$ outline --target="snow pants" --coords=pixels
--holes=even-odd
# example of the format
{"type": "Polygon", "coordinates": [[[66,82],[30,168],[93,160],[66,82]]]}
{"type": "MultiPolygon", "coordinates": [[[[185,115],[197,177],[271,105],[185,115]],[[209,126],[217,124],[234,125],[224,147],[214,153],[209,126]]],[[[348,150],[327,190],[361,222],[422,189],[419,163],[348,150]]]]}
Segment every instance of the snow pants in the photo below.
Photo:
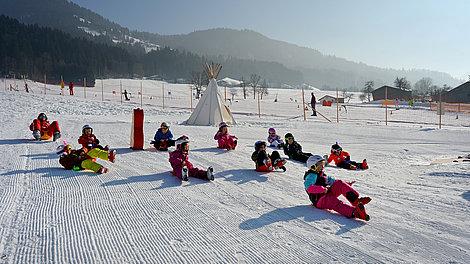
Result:
{"type": "Polygon", "coordinates": [[[351,205],[347,204],[337,198],[341,195],[345,196],[350,203],[356,201],[359,196],[358,192],[353,189],[349,184],[341,180],[336,180],[330,188],[328,192],[319,199],[315,206],[320,209],[327,209],[335,211],[344,216],[348,217],[352,217],[355,207],[351,205]]]}
{"type": "Polygon", "coordinates": [[[297,154],[296,153],[293,157],[293,161],[294,160],[305,163],[312,154],[310,153],[306,153],[302,152],[297,154]]]}
{"type": "Polygon", "coordinates": [[[236,148],[237,144],[237,140],[235,138],[231,137],[230,137],[226,139],[222,139],[222,138],[218,140],[218,148],[224,149],[228,149],[233,150],[236,148]]]}
{"type": "MultiPolygon", "coordinates": [[[[193,167],[188,167],[188,177],[190,177],[202,179],[207,179],[207,172],[208,171],[193,167]]],[[[182,179],[182,167],[180,168],[174,168],[172,172],[172,174],[180,179],[182,179]]]]}
{"type": "Polygon", "coordinates": [[[171,140],[172,139],[168,140],[162,140],[154,141],[154,147],[158,150],[164,151],[168,150],[169,147],[174,146],[175,146],[175,140],[171,140]]]}
{"type": "Polygon", "coordinates": [[[102,150],[98,148],[95,148],[91,150],[86,154],[92,159],[87,159],[83,161],[82,160],[81,167],[84,169],[93,170],[91,171],[98,172],[103,166],[95,162],[94,159],[98,158],[104,160],[108,160],[108,151],[102,150]]]}
{"type": "Polygon", "coordinates": [[[53,121],[47,128],[43,129],[41,129],[40,121],[36,119],[33,122],[31,127],[30,127],[32,131],[39,130],[40,130],[42,140],[47,140],[53,137],[53,134],[56,132],[60,132],[60,128],[58,123],[57,121],[53,121]]]}
{"type": "Polygon", "coordinates": [[[362,163],[359,163],[354,161],[348,160],[346,160],[342,162],[338,164],[337,163],[337,167],[339,167],[345,169],[351,170],[351,165],[356,166],[356,168],[361,169],[362,167],[362,163]]]}

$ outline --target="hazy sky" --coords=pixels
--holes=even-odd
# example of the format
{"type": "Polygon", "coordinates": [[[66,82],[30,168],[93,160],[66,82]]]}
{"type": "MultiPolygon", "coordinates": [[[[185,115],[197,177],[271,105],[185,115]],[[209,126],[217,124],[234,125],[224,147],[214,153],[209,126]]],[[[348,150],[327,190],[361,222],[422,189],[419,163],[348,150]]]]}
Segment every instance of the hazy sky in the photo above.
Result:
{"type": "Polygon", "coordinates": [[[221,27],[240,29],[252,29],[272,38],[316,49],[324,53],[377,66],[401,69],[422,68],[443,71],[462,79],[467,79],[470,72],[470,0],[395,0],[391,1],[369,0],[326,0],[322,1],[308,0],[169,0],[73,0],[73,2],[97,12],[107,18],[131,29],[143,30],[163,34],[176,34],[187,33],[197,30],[221,27]]]}

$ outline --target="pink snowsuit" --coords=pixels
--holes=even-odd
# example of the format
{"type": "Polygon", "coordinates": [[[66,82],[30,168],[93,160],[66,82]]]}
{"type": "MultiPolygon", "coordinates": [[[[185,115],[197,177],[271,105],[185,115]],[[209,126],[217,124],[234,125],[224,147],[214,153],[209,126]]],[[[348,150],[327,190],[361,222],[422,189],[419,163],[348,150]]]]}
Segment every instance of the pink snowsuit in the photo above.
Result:
{"type": "Polygon", "coordinates": [[[191,177],[203,179],[207,179],[207,172],[204,170],[199,169],[194,167],[192,163],[189,160],[188,153],[181,150],[182,149],[178,149],[174,151],[169,153],[169,161],[173,169],[172,174],[180,179],[182,178],[182,169],[184,165],[185,164],[188,169],[188,176],[191,177]]]}
{"type": "Polygon", "coordinates": [[[224,149],[228,149],[233,150],[236,148],[237,144],[237,137],[229,134],[230,133],[226,133],[224,134],[220,131],[219,131],[215,134],[214,139],[218,141],[218,148],[224,149]]]}
{"type": "Polygon", "coordinates": [[[335,180],[334,178],[327,176],[322,172],[318,173],[308,171],[304,177],[305,181],[304,184],[310,199],[315,207],[321,209],[327,209],[335,211],[346,217],[352,217],[355,207],[349,204],[346,204],[338,198],[341,195],[345,196],[350,203],[352,204],[358,200],[359,193],[352,188],[349,184],[341,180],[335,180]],[[325,193],[326,189],[329,192],[325,193]]]}

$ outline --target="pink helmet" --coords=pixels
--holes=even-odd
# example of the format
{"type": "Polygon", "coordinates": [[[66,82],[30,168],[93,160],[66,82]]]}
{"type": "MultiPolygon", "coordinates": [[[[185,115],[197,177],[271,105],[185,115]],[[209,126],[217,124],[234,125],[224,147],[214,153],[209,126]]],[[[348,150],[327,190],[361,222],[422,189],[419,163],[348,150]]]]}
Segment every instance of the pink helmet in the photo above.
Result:
{"type": "Polygon", "coordinates": [[[268,133],[276,133],[276,130],[275,129],[271,127],[271,128],[268,129],[268,133]]]}

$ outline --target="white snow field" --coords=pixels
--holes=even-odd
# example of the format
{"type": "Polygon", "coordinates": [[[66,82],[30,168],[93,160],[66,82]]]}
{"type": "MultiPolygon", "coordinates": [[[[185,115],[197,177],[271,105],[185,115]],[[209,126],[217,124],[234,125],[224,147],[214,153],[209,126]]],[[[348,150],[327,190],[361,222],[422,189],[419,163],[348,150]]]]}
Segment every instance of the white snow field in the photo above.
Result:
{"type": "MultiPolygon", "coordinates": [[[[470,154],[470,127],[448,124],[439,131],[434,123],[424,124],[392,123],[388,126],[374,120],[375,108],[364,110],[363,120],[348,119],[338,123],[330,123],[320,117],[303,121],[300,110],[285,101],[275,103],[271,100],[262,104],[265,113],[259,119],[253,99],[233,103],[234,116],[239,125],[229,128],[240,139],[237,150],[229,152],[217,149],[213,136],[218,128],[180,125],[190,116],[189,101],[174,94],[189,93],[187,86],[170,85],[174,99],[167,101],[169,107],[162,109],[160,102],[144,101],[145,121],[145,141],[149,142],[162,121],[168,122],[175,136],[188,135],[191,141],[190,160],[198,167],[214,166],[216,180],[211,182],[195,179],[183,183],[171,175],[168,153],[152,151],[147,142],[146,151],[130,151],[129,146],[132,110],[141,105],[135,96],[130,103],[121,104],[118,100],[110,101],[112,85],[106,87],[107,100],[101,102],[100,91],[90,92],[85,101],[79,87],[75,97],[57,95],[57,90],[42,94],[37,86],[33,94],[1,90],[0,165],[0,263],[357,263],[470,263],[470,163],[429,165],[434,159],[470,154]],[[372,201],[366,207],[371,217],[369,222],[346,218],[335,213],[312,208],[303,187],[304,164],[288,161],[287,171],[262,174],[254,171],[254,165],[250,158],[255,140],[264,140],[271,125],[281,136],[290,131],[308,152],[327,154],[336,140],[357,160],[367,159],[371,168],[366,171],[345,171],[332,166],[326,168],[327,173],[339,179],[356,181],[355,187],[362,195],[371,197],[372,201]],[[109,173],[100,175],[85,171],[67,171],[60,166],[55,150],[59,142],[34,142],[27,126],[40,112],[46,112],[50,121],[59,120],[63,137],[76,148],[82,125],[90,123],[101,142],[117,149],[116,164],[100,161],[110,169],[109,173]]],[[[283,90],[283,97],[298,96],[298,90],[283,90]]],[[[469,116],[461,116],[458,122],[467,122],[469,116]]],[[[423,110],[409,110],[425,116],[423,110]]],[[[137,87],[130,92],[137,94],[137,87]]],[[[116,83],[120,80],[107,80],[116,83]]]]}

